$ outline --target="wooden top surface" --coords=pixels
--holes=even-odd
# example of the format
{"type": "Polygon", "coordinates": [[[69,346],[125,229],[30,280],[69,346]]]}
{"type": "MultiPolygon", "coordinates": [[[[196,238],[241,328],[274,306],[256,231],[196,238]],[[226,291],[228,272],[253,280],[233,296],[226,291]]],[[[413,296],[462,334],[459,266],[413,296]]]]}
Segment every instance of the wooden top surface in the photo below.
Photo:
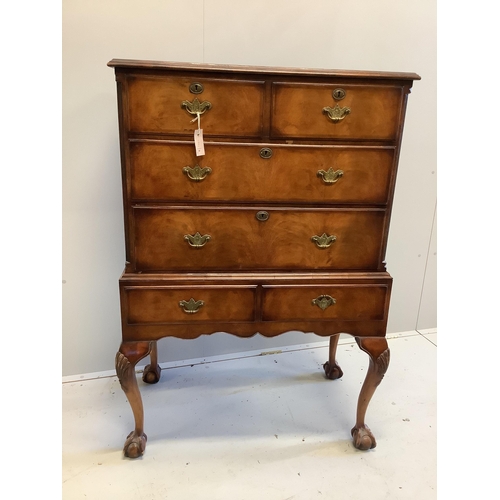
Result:
{"type": "Polygon", "coordinates": [[[209,71],[214,72],[260,74],[300,76],[301,75],[334,77],[355,78],[373,78],[407,80],[420,80],[421,78],[417,73],[403,72],[371,71],[298,68],[262,66],[227,65],[200,63],[170,62],[140,60],[118,59],[112,59],[108,64],[109,67],[119,68],[140,69],[165,69],[183,71],[209,71]]]}

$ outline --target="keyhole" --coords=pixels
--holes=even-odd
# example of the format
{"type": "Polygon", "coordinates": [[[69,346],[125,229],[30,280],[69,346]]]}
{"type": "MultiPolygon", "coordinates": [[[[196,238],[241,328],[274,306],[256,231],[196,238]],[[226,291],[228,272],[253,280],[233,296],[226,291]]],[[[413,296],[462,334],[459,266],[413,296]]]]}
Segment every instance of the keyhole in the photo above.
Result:
{"type": "Polygon", "coordinates": [[[333,91],[333,95],[334,99],[338,100],[342,100],[345,96],[345,94],[346,94],[344,89],[338,88],[340,89],[336,89],[333,91]]]}
{"type": "Polygon", "coordinates": [[[202,84],[195,82],[196,83],[192,83],[189,88],[190,92],[194,94],[198,94],[202,93],[204,89],[202,84]]]}
{"type": "Polygon", "coordinates": [[[273,154],[271,149],[269,148],[263,148],[260,150],[260,154],[261,158],[266,159],[267,159],[271,158],[272,154],[273,154]]]}

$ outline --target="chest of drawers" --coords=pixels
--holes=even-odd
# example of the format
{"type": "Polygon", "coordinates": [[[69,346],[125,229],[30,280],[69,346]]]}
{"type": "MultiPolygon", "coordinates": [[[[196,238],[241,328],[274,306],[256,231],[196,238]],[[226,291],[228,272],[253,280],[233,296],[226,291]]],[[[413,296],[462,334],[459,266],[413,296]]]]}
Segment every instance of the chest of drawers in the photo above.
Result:
{"type": "Polygon", "coordinates": [[[386,270],[384,260],[407,97],[417,74],[221,66],[122,60],[111,60],[117,83],[125,227],[126,265],[119,282],[122,320],[122,342],[116,357],[117,374],[131,406],[136,426],[125,442],[124,451],[129,458],[143,455],[146,441],[142,403],[134,366],[149,354],[151,361],[144,371],[143,381],[154,384],[160,377],[156,341],[168,335],[186,339],[223,331],[242,337],[275,336],[294,329],[330,338],[329,360],[324,364],[326,378],[335,379],[344,375],[335,359],[339,333],[350,333],[369,357],[369,369],[359,397],[356,422],[351,432],[356,448],[369,449],[377,444],[364,420],[367,406],[389,363],[389,350],[385,337],[392,279],[386,270]]]}

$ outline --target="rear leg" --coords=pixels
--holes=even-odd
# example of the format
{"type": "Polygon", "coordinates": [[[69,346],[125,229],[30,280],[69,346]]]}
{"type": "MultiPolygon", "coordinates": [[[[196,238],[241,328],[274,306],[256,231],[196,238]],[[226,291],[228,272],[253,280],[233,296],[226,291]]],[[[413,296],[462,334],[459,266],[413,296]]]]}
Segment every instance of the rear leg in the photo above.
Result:
{"type": "Polygon", "coordinates": [[[341,378],[344,375],[340,367],[336,361],[336,353],[340,334],[336,334],[330,337],[329,350],[329,358],[327,362],[323,366],[325,372],[326,378],[333,380],[341,378]]]}
{"type": "Polygon", "coordinates": [[[153,384],[157,383],[160,379],[161,373],[161,368],[158,363],[157,346],[157,340],[150,343],[152,346],[150,354],[150,363],[144,369],[143,373],[142,378],[144,382],[149,384],[153,384]]]}

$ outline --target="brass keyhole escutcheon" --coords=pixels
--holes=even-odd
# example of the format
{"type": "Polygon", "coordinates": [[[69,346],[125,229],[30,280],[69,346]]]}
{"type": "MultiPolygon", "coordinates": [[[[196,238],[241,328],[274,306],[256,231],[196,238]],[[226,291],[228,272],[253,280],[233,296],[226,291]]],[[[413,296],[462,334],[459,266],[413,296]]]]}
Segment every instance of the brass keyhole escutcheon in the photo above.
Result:
{"type": "Polygon", "coordinates": [[[264,159],[268,159],[272,157],[273,154],[272,149],[268,148],[262,148],[260,151],[260,157],[264,159]]]}
{"type": "Polygon", "coordinates": [[[341,88],[338,88],[334,90],[332,94],[334,99],[337,100],[343,100],[346,94],[345,90],[341,88]]]}
{"type": "Polygon", "coordinates": [[[258,211],[256,215],[257,220],[261,221],[265,221],[269,219],[269,213],[266,211],[258,211]]]}
{"type": "Polygon", "coordinates": [[[195,82],[190,85],[189,90],[192,94],[200,94],[203,92],[204,88],[202,84],[197,82],[195,82]]]}

